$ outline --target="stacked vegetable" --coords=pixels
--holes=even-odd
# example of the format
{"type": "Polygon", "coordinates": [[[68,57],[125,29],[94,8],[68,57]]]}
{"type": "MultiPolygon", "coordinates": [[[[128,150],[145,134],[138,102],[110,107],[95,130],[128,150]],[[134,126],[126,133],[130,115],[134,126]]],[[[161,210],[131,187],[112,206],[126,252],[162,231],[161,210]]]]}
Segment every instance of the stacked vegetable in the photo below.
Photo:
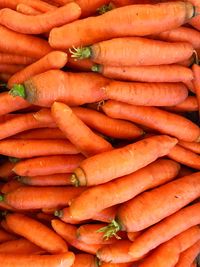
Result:
{"type": "Polygon", "coordinates": [[[87,0],[44,0],[1,0],[0,5],[0,78],[1,82],[0,105],[0,152],[1,156],[0,175],[0,208],[1,212],[0,245],[0,264],[5,267],[46,267],[97,267],[184,267],[197,266],[196,258],[200,250],[200,126],[200,69],[198,57],[200,56],[200,5],[198,0],[185,1],[127,0],[87,0]]]}

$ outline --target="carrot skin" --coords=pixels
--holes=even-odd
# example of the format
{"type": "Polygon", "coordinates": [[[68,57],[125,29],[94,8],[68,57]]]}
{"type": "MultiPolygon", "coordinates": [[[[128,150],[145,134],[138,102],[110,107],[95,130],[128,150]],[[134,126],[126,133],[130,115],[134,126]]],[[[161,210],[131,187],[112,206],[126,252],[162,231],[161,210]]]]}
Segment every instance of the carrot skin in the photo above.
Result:
{"type": "Polygon", "coordinates": [[[37,15],[41,14],[41,12],[28,5],[21,3],[17,5],[16,10],[17,11],[25,15],[37,15]]]}
{"type": "Polygon", "coordinates": [[[179,142],[178,144],[183,147],[189,150],[190,150],[195,153],[200,154],[200,143],[196,142],[189,142],[179,141],[179,142]]]}
{"type": "Polygon", "coordinates": [[[199,109],[199,117],[200,115],[200,77],[199,79],[200,73],[200,67],[198,65],[194,64],[192,68],[194,74],[194,78],[193,83],[195,90],[198,103],[199,109]]]}
{"type": "Polygon", "coordinates": [[[198,111],[198,102],[196,97],[194,96],[188,96],[183,102],[175,106],[169,107],[164,107],[164,109],[172,112],[191,112],[198,111]]]}
{"type": "Polygon", "coordinates": [[[14,234],[9,233],[1,229],[0,230],[0,243],[2,243],[13,240],[16,240],[18,237],[14,234]]]}
{"type": "Polygon", "coordinates": [[[26,56],[19,55],[13,54],[12,55],[13,51],[12,50],[12,53],[1,53],[0,51],[0,63],[3,64],[13,64],[26,65],[31,64],[36,61],[36,59],[26,56]]]}
{"type": "Polygon", "coordinates": [[[51,139],[51,140],[56,139],[66,139],[65,135],[57,128],[44,128],[42,129],[37,129],[25,131],[14,136],[11,138],[17,139],[28,140],[32,139],[36,140],[51,139]]]}
{"type": "Polygon", "coordinates": [[[95,257],[92,255],[88,254],[84,253],[86,254],[76,254],[74,264],[73,263],[72,267],[96,267],[95,257]]]}

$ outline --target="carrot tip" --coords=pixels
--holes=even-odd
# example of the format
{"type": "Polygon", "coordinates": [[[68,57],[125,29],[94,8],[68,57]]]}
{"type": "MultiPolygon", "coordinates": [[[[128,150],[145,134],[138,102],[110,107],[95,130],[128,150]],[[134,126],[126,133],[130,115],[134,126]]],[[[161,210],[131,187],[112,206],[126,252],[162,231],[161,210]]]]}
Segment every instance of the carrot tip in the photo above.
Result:
{"type": "Polygon", "coordinates": [[[101,15],[106,13],[107,12],[112,10],[113,8],[113,6],[110,2],[109,4],[101,6],[101,7],[96,10],[97,12],[97,14],[101,15]]]}
{"type": "Polygon", "coordinates": [[[108,225],[108,226],[101,228],[98,230],[97,229],[97,233],[99,233],[104,232],[104,236],[102,237],[106,240],[109,240],[109,238],[113,237],[113,236],[117,238],[117,239],[121,239],[121,237],[117,235],[117,232],[121,230],[121,225],[115,220],[111,220],[113,221],[109,224],[108,225]]]}
{"type": "Polygon", "coordinates": [[[74,187],[79,187],[80,185],[80,183],[76,175],[77,174],[72,174],[71,177],[71,181],[72,185],[76,186],[74,187]]]}
{"type": "Polygon", "coordinates": [[[102,67],[98,64],[96,64],[92,66],[91,69],[93,72],[100,72],[100,67],[102,67]]]}
{"type": "Polygon", "coordinates": [[[15,96],[19,96],[25,99],[26,98],[25,87],[21,84],[14,84],[12,88],[9,92],[9,94],[10,94],[15,97],[15,96]]]}
{"type": "Polygon", "coordinates": [[[77,59],[86,59],[91,57],[92,55],[92,51],[90,47],[81,47],[75,48],[77,47],[73,47],[73,49],[69,49],[70,53],[72,54],[71,57],[77,59]]]}
{"type": "Polygon", "coordinates": [[[63,217],[63,211],[61,210],[57,210],[54,212],[54,216],[61,218],[63,217]]]}

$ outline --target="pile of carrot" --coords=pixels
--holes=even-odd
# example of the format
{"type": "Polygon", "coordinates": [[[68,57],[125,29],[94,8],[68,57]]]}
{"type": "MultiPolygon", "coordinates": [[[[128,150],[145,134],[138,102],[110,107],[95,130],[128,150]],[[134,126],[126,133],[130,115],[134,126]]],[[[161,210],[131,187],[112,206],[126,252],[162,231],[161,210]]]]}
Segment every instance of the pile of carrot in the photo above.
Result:
{"type": "Polygon", "coordinates": [[[4,267],[187,267],[200,267],[200,44],[200,0],[24,0],[0,0],[0,264],[4,267]]]}

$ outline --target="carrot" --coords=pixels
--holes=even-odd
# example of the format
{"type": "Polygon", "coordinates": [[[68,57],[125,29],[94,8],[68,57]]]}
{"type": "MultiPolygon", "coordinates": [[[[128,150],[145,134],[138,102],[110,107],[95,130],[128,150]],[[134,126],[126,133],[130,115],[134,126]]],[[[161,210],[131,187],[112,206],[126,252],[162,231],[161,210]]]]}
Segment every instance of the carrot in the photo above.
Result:
{"type": "Polygon", "coordinates": [[[41,140],[35,140],[33,139],[27,140],[11,139],[8,139],[0,141],[0,154],[12,157],[21,158],[29,158],[33,157],[44,156],[64,154],[78,154],[79,150],[72,144],[67,140],[47,140],[49,139],[41,140]],[[34,150],[32,149],[34,146],[34,150]]]}
{"type": "Polygon", "coordinates": [[[23,210],[30,209],[54,208],[57,207],[57,208],[67,206],[71,200],[79,195],[85,189],[66,187],[34,187],[28,186],[30,187],[21,187],[0,197],[3,198],[4,202],[15,208],[23,210]],[[38,196],[37,198],[34,196],[38,196]]]}
{"type": "Polygon", "coordinates": [[[24,67],[24,65],[7,64],[6,64],[0,64],[0,72],[10,74],[14,74],[19,71],[23,69],[24,67]]]}
{"type": "Polygon", "coordinates": [[[6,53],[14,53],[18,55],[29,57],[32,57],[38,59],[52,51],[52,49],[45,40],[43,40],[40,38],[15,32],[1,25],[0,28],[0,36],[3,41],[4,42],[0,42],[0,51],[6,53]]]}
{"type": "Polygon", "coordinates": [[[52,114],[52,115],[58,127],[63,131],[66,136],[77,148],[80,151],[86,156],[91,156],[107,151],[111,150],[112,148],[111,144],[109,143],[101,137],[97,135],[88,127],[73,113],[72,109],[68,106],[62,103],[56,102],[55,101],[51,108],[52,114]]]}
{"type": "Polygon", "coordinates": [[[59,155],[57,156],[53,156],[39,157],[31,159],[23,160],[17,163],[14,168],[13,170],[17,175],[24,176],[30,176],[47,175],[61,173],[71,173],[80,163],[84,158],[82,155],[59,155]]]}
{"type": "Polygon", "coordinates": [[[98,266],[96,264],[96,260],[94,256],[89,254],[76,254],[75,259],[75,261],[73,265],[71,266],[74,267],[94,267],[98,266]]]}
{"type": "Polygon", "coordinates": [[[68,267],[72,266],[73,263],[75,258],[74,254],[71,252],[68,252],[57,255],[30,255],[4,254],[0,254],[0,260],[2,264],[2,266],[7,267],[28,267],[26,266],[32,267],[36,267],[34,266],[41,267],[61,267],[63,266],[68,267]]]}
{"type": "Polygon", "coordinates": [[[195,169],[200,170],[200,155],[197,154],[181,146],[177,145],[169,152],[168,157],[182,164],[195,169]]]}
{"type": "Polygon", "coordinates": [[[32,64],[35,60],[36,62],[36,59],[26,56],[19,55],[6,53],[0,53],[0,63],[3,64],[14,64],[25,65],[32,64]]]}
{"type": "Polygon", "coordinates": [[[124,66],[134,66],[132,65],[141,66],[169,64],[176,63],[180,61],[185,60],[191,57],[193,53],[193,48],[191,44],[185,42],[181,42],[174,43],[164,42],[145,38],[135,37],[125,37],[123,38],[117,38],[100,42],[88,47],[78,48],[74,48],[74,50],[70,50],[73,57],[80,59],[89,58],[94,62],[100,64],[119,67],[124,66]]]}
{"type": "Polygon", "coordinates": [[[81,107],[76,107],[72,108],[72,110],[76,115],[80,119],[87,125],[91,128],[106,135],[114,138],[125,139],[133,139],[139,137],[144,134],[143,130],[131,123],[124,120],[119,120],[113,119],[97,111],[81,107]]]}
{"type": "Polygon", "coordinates": [[[83,46],[88,45],[116,37],[137,36],[143,36],[151,34],[155,34],[163,31],[175,28],[185,23],[188,19],[192,18],[195,14],[192,4],[180,2],[175,2],[173,3],[164,3],[157,5],[134,5],[112,10],[98,17],[91,17],[65,25],[61,27],[52,29],[49,38],[49,42],[51,46],[57,49],[63,49],[70,48],[72,45],[77,46],[83,46]],[[66,36],[70,36],[70,38],[62,38],[66,36]],[[86,34],[90,31],[90,35],[86,34]],[[70,34],[73,32],[73,36],[70,34]]]}
{"type": "Polygon", "coordinates": [[[191,112],[198,111],[198,105],[197,98],[194,96],[188,96],[183,102],[175,106],[169,107],[163,107],[167,110],[173,112],[191,112]]]}
{"type": "Polygon", "coordinates": [[[89,219],[98,212],[104,209],[112,206],[118,204],[122,203],[131,199],[142,192],[146,190],[167,182],[176,177],[180,169],[180,165],[173,161],[169,160],[162,159],[156,161],[145,167],[141,169],[126,176],[117,179],[108,183],[96,186],[88,189],[75,199],[70,206],[70,213],[73,218],[79,220],[89,219]],[[112,193],[116,191],[117,193],[117,197],[112,193]]]}
{"type": "Polygon", "coordinates": [[[138,267],[136,263],[136,266],[135,264],[131,262],[132,263],[103,263],[105,262],[101,263],[101,267],[138,267]]]}
{"type": "MultiPolygon", "coordinates": [[[[35,129],[26,131],[18,134],[12,137],[12,138],[17,139],[29,140],[30,139],[40,140],[47,139],[66,139],[65,135],[57,128],[44,128],[40,129],[35,129]]],[[[21,99],[20,97],[19,99],[21,99]]]]}
{"type": "Polygon", "coordinates": [[[70,52],[68,55],[68,61],[66,65],[66,67],[71,68],[69,69],[74,69],[78,71],[90,71],[93,65],[93,63],[90,59],[86,59],[80,60],[75,61],[73,57],[72,59],[70,52]]]}
{"type": "Polygon", "coordinates": [[[110,100],[102,107],[103,111],[109,116],[113,118],[124,119],[140,124],[162,133],[168,134],[177,138],[181,140],[190,142],[197,141],[200,136],[200,128],[189,120],[179,115],[155,108],[156,107],[143,107],[130,105],[120,102],[110,100]]]}
{"type": "Polygon", "coordinates": [[[181,168],[177,176],[177,178],[181,178],[181,177],[189,175],[194,173],[195,172],[191,169],[183,165],[182,167],[181,165],[181,168]]]}
{"type": "MultiPolygon", "coordinates": [[[[51,69],[58,69],[62,68],[66,65],[67,61],[67,54],[63,52],[57,51],[53,51],[41,58],[41,59],[19,71],[12,76],[9,80],[8,83],[8,87],[11,88],[12,88],[13,85],[16,84],[22,83],[37,74],[47,71],[51,69]]],[[[1,64],[0,66],[1,68],[1,64]]]]}
{"type": "Polygon", "coordinates": [[[7,221],[9,227],[17,234],[26,238],[33,243],[45,250],[53,254],[57,254],[66,252],[67,250],[67,245],[62,238],[53,231],[46,226],[39,222],[24,215],[15,213],[14,214],[10,214],[6,215],[6,223],[7,221]]]}
{"type": "Polygon", "coordinates": [[[22,177],[20,177],[19,180],[22,183],[27,185],[38,186],[59,186],[70,185],[71,183],[70,179],[71,175],[72,174],[54,174],[52,175],[28,177],[30,176],[22,177]]]}
{"type": "Polygon", "coordinates": [[[140,264],[139,263],[139,267],[147,267],[151,266],[162,267],[174,267],[178,261],[180,253],[187,249],[197,242],[200,238],[200,230],[198,226],[195,226],[183,232],[160,246],[148,257],[140,264]]]}
{"type": "Polygon", "coordinates": [[[9,233],[1,229],[0,230],[0,243],[2,243],[12,240],[16,240],[17,238],[18,237],[14,234],[9,233]]]}
{"type": "Polygon", "coordinates": [[[17,11],[25,15],[37,15],[41,14],[41,12],[28,5],[21,3],[17,5],[16,10],[17,11]]]}
{"type": "Polygon", "coordinates": [[[17,240],[13,240],[5,242],[1,244],[0,245],[0,254],[4,253],[7,254],[23,254],[27,255],[32,254],[37,255],[45,253],[43,252],[45,251],[31,242],[23,238],[21,238],[17,240]]]}
{"type": "Polygon", "coordinates": [[[134,240],[135,242],[135,239],[139,237],[143,232],[144,231],[139,231],[137,232],[128,232],[127,235],[129,240],[133,242],[134,240]]]}
{"type": "Polygon", "coordinates": [[[189,142],[179,141],[179,142],[178,144],[183,147],[189,150],[190,150],[195,153],[200,154],[200,143],[194,142],[189,142]]]}
{"type": "MultiPolygon", "coordinates": [[[[54,216],[58,217],[64,222],[69,223],[67,224],[72,224],[74,225],[83,223],[82,221],[76,220],[72,218],[69,211],[69,207],[67,207],[62,210],[55,210],[54,208],[54,216]]],[[[70,206],[70,203],[69,204],[70,206]]]]}
{"type": "Polygon", "coordinates": [[[200,224],[200,202],[187,207],[177,212],[166,218],[159,223],[153,226],[148,229],[135,240],[134,241],[130,248],[129,253],[135,260],[139,259],[146,255],[147,253],[161,244],[169,240],[175,236],[188,229],[193,226],[200,224]]]}
{"type": "Polygon", "coordinates": [[[195,64],[194,64],[192,68],[194,74],[194,78],[193,82],[197,98],[199,109],[199,117],[200,115],[200,77],[199,79],[200,71],[200,66],[199,66],[195,64]]]}
{"type": "Polygon", "coordinates": [[[16,164],[9,161],[7,161],[5,162],[4,163],[0,165],[0,179],[3,180],[7,181],[7,180],[13,176],[14,176],[13,168],[15,165],[16,164]]]}
{"type": "Polygon", "coordinates": [[[109,78],[127,81],[151,82],[181,82],[187,80],[192,80],[193,76],[192,72],[189,68],[175,64],[170,65],[148,66],[128,66],[130,67],[123,66],[117,67],[105,65],[95,65],[92,67],[92,71],[98,72],[109,78]]]}
{"type": "Polygon", "coordinates": [[[77,239],[76,234],[77,228],[73,225],[67,224],[59,220],[52,220],[52,226],[55,232],[61,236],[64,240],[72,246],[78,249],[91,254],[96,254],[97,250],[103,245],[99,244],[87,244],[77,239]]]}
{"type": "Polygon", "coordinates": [[[193,82],[194,81],[184,81],[184,82],[188,89],[189,90],[193,93],[195,93],[195,88],[193,82]]]}
{"type": "Polygon", "coordinates": [[[18,188],[22,186],[22,183],[15,179],[12,180],[5,183],[1,190],[2,193],[6,194],[17,189],[18,188]]]}

